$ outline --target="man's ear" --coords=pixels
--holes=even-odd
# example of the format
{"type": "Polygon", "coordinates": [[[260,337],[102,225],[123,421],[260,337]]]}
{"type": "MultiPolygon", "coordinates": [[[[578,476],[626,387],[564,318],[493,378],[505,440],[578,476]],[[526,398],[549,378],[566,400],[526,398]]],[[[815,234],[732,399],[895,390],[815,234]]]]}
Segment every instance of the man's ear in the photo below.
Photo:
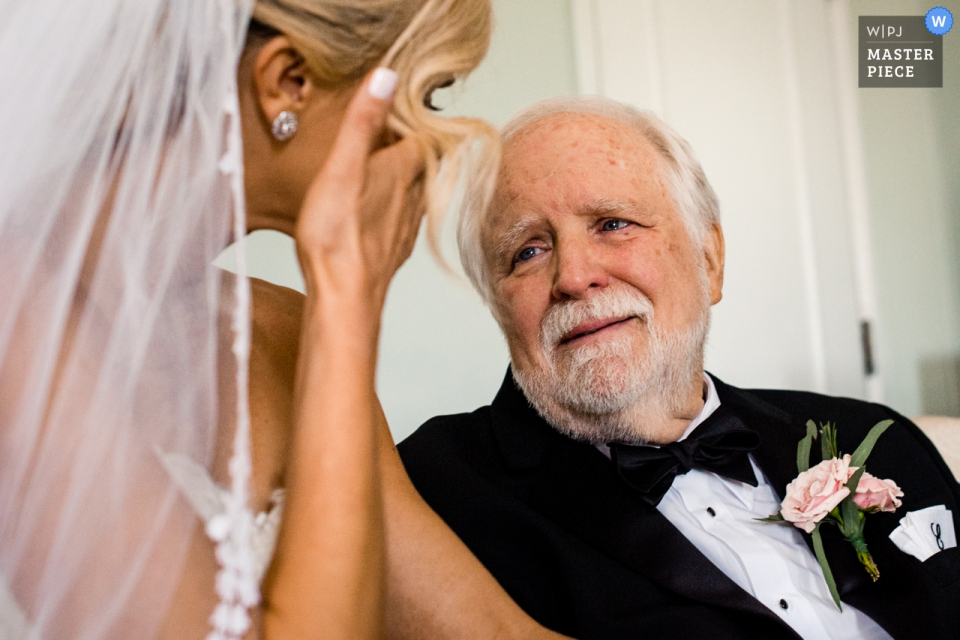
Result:
{"type": "Polygon", "coordinates": [[[253,82],[256,100],[262,114],[268,127],[282,111],[290,111],[299,114],[303,111],[314,87],[308,77],[304,60],[286,36],[281,35],[271,39],[257,52],[253,62],[253,82]]]}
{"type": "Polygon", "coordinates": [[[724,271],[725,249],[723,233],[719,224],[713,224],[707,232],[704,239],[704,249],[705,263],[711,290],[711,305],[718,303],[722,298],[722,292],[724,271]]]}

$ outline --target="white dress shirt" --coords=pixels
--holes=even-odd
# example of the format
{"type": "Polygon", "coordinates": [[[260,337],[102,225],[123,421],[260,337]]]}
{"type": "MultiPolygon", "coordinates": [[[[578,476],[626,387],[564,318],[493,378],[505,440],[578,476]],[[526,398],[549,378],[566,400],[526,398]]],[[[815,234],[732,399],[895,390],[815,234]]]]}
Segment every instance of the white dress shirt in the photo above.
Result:
{"type": "MultiPolygon", "coordinates": [[[[780,500],[751,455],[751,460],[758,483],[757,487],[697,469],[676,477],[657,508],[686,538],[735,583],[766,606],[805,639],[889,640],[890,636],[872,619],[848,604],[844,604],[842,614],[833,601],[815,557],[803,540],[804,532],[792,526],[755,521],[779,511],[780,500]]],[[[712,379],[705,374],[705,404],[698,416],[693,420],[679,440],[684,439],[721,405],[712,379]]],[[[604,446],[600,450],[609,455],[609,449],[604,446]]]]}

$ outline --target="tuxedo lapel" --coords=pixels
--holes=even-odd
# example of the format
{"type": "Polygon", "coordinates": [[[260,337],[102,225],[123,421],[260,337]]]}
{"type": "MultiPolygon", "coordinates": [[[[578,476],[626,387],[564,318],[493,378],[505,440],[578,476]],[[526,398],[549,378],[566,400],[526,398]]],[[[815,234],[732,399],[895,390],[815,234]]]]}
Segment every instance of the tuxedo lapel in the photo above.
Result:
{"type": "Polygon", "coordinates": [[[706,604],[733,609],[779,620],[772,612],[740,588],[712,563],[657,510],[646,505],[629,493],[613,472],[612,465],[596,448],[572,443],[551,443],[525,497],[531,506],[596,549],[674,593],[706,604]]]}
{"type": "Polygon", "coordinates": [[[531,507],[589,545],[675,594],[706,604],[761,616],[780,623],[780,619],[766,607],[739,587],[712,563],[658,511],[635,498],[617,477],[610,461],[593,446],[576,442],[556,432],[530,406],[509,375],[491,408],[494,431],[505,459],[514,469],[528,469],[532,472],[521,493],[522,499],[531,507]]]}
{"type": "MultiPolygon", "coordinates": [[[[798,442],[805,436],[807,417],[793,416],[769,404],[752,394],[730,386],[713,377],[722,404],[735,408],[746,424],[761,433],[761,445],[752,455],[781,500],[785,495],[786,487],[798,475],[796,463],[798,442]]],[[[841,598],[869,583],[869,577],[857,560],[849,542],[843,539],[838,527],[828,525],[821,528],[824,551],[830,565],[841,598]]],[[[810,459],[813,464],[819,463],[819,441],[815,441],[810,459]]],[[[803,539],[813,554],[812,536],[804,534],[803,539]]],[[[789,526],[772,524],[768,526],[789,526]]]]}
{"type": "Polygon", "coordinates": [[[796,456],[797,444],[806,433],[805,420],[802,424],[794,417],[750,394],[730,386],[714,377],[714,381],[721,404],[733,408],[742,420],[761,435],[761,445],[752,455],[779,498],[783,498],[786,486],[797,476],[796,456]]]}

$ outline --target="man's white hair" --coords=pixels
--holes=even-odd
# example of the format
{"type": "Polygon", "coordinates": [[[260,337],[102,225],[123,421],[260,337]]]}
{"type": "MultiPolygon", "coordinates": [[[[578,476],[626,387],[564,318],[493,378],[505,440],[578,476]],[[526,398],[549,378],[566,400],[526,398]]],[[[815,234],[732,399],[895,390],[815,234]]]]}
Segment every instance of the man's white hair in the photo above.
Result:
{"type": "MultiPolygon", "coordinates": [[[[517,114],[501,131],[501,139],[504,147],[521,132],[548,117],[563,113],[596,115],[632,126],[651,143],[660,155],[662,176],[672,195],[676,206],[683,216],[689,233],[696,244],[702,243],[707,231],[720,221],[718,200],[689,144],[671,127],[650,111],[636,109],[606,98],[596,97],[579,97],[575,98],[554,98],[537,103],[517,114]]],[[[467,205],[459,222],[458,241],[461,261],[466,274],[486,303],[492,308],[492,293],[489,281],[489,268],[483,252],[482,233],[488,211],[467,205]]]]}

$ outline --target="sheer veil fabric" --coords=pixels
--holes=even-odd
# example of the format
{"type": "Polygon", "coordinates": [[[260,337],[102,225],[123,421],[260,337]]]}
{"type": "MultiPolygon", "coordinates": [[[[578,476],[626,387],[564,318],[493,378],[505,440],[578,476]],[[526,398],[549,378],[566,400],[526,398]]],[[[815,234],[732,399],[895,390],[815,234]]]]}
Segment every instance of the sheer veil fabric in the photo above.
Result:
{"type": "Polygon", "coordinates": [[[217,437],[235,439],[227,513],[208,529],[218,541],[220,607],[212,638],[233,638],[243,632],[247,607],[258,599],[251,577],[246,483],[250,469],[246,383],[250,304],[247,279],[224,275],[210,264],[222,249],[244,233],[241,156],[236,96],[236,67],[252,5],[252,0],[0,0],[0,295],[0,598],[5,598],[0,617],[22,612],[20,635],[34,639],[153,638],[159,630],[182,572],[189,541],[200,522],[158,460],[157,451],[184,455],[209,468],[217,437]]]}

